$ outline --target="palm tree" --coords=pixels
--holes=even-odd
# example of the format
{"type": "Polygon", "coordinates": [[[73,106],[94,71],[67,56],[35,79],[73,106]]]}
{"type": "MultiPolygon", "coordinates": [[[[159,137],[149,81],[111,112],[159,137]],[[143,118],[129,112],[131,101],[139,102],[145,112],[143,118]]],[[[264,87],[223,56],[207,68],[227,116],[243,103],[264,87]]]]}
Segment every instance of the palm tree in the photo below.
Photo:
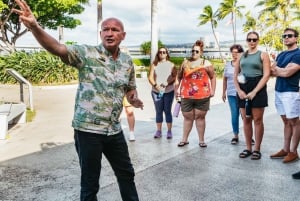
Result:
{"type": "MultiPolygon", "coordinates": [[[[284,28],[291,26],[293,22],[293,21],[297,21],[297,17],[296,19],[295,16],[300,7],[300,1],[298,0],[261,0],[255,5],[257,6],[261,6],[265,7],[259,12],[259,19],[267,18],[269,22],[263,29],[265,32],[266,28],[273,29],[272,32],[277,34],[278,30],[282,30],[279,32],[282,32],[284,28]]],[[[277,37],[273,35],[272,38],[274,38],[273,41],[279,41],[278,36],[277,37]]],[[[283,43],[282,45],[281,44],[282,48],[284,47],[283,43]]]]}
{"type": "Polygon", "coordinates": [[[241,12],[241,9],[245,8],[245,6],[237,6],[237,0],[222,0],[224,1],[220,3],[220,7],[217,11],[217,15],[219,20],[221,20],[225,18],[226,16],[230,15],[230,22],[232,26],[233,35],[234,41],[234,45],[236,42],[236,19],[237,17],[242,18],[243,16],[241,12]]]}
{"type": "Polygon", "coordinates": [[[158,17],[158,9],[157,0],[151,0],[151,57],[150,59],[151,63],[154,61],[155,55],[158,49],[158,25],[157,21],[158,17]]]}
{"type": "Polygon", "coordinates": [[[211,24],[212,31],[217,44],[221,59],[223,60],[223,57],[221,53],[219,41],[216,35],[215,30],[215,29],[217,26],[216,14],[213,11],[211,6],[209,5],[208,5],[204,7],[202,14],[200,14],[198,18],[200,21],[198,25],[199,26],[209,23],[211,24]]]}
{"type": "Polygon", "coordinates": [[[99,34],[101,29],[102,15],[102,0],[97,0],[97,41],[99,45],[100,41],[100,34],[99,34]]]}
{"type": "Polygon", "coordinates": [[[299,0],[295,1],[289,0],[261,0],[255,5],[258,6],[264,6],[264,10],[263,8],[260,12],[260,15],[267,13],[277,13],[278,16],[283,16],[281,17],[283,18],[279,19],[282,24],[283,27],[286,27],[290,25],[291,24],[292,16],[293,12],[290,12],[299,9],[300,5],[300,1],[299,0]]]}
{"type": "Polygon", "coordinates": [[[258,27],[256,19],[252,16],[251,15],[250,11],[249,11],[245,14],[246,20],[246,21],[243,25],[243,32],[248,32],[252,30],[252,31],[256,31],[257,29],[257,25],[258,27]]]}

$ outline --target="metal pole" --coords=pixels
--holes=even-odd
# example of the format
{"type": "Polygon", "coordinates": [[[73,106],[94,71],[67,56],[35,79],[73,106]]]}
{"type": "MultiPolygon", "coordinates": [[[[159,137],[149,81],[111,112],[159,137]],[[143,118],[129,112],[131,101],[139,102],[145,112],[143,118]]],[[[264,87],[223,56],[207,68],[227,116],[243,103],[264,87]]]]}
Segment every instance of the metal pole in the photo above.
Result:
{"type": "Polygon", "coordinates": [[[20,101],[23,102],[24,102],[24,96],[23,87],[23,83],[21,82],[19,82],[20,86],[20,101]]]}
{"type": "Polygon", "coordinates": [[[62,45],[64,42],[64,36],[63,29],[63,25],[61,25],[58,27],[59,33],[59,41],[62,45]]]}

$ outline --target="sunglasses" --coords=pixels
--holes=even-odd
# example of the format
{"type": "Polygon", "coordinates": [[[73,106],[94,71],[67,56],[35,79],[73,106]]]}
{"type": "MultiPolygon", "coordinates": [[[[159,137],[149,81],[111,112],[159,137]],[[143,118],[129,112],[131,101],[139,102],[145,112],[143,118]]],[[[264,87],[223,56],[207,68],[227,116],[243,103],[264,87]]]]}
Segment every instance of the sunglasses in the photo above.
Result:
{"type": "Polygon", "coordinates": [[[294,34],[283,34],[282,37],[283,39],[287,38],[291,38],[295,36],[294,34]]]}
{"type": "Polygon", "coordinates": [[[159,51],[159,54],[166,54],[166,51],[159,51]]]}
{"type": "Polygon", "coordinates": [[[247,42],[257,42],[258,40],[258,38],[247,38],[247,42]]]}
{"type": "Polygon", "coordinates": [[[192,53],[195,53],[197,54],[201,51],[197,50],[192,50],[192,53]]]}

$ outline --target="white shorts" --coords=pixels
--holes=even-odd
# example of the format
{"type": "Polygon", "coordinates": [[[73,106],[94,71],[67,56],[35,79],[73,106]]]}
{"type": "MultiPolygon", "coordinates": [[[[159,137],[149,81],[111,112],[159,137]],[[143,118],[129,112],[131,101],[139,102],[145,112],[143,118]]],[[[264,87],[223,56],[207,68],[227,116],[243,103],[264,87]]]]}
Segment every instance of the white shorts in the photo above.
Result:
{"type": "Polygon", "coordinates": [[[279,115],[284,115],[289,119],[295,118],[300,116],[300,94],[297,92],[279,92],[275,91],[275,104],[277,111],[279,115]]]}

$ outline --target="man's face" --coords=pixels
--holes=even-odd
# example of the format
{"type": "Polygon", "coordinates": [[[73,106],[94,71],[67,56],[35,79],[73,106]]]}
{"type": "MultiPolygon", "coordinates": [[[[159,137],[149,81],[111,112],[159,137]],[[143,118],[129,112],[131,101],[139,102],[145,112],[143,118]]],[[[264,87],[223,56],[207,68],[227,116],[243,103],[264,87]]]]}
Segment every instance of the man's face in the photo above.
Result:
{"type": "Polygon", "coordinates": [[[109,51],[113,53],[115,50],[119,48],[119,45],[125,37],[126,33],[124,32],[122,24],[117,20],[113,19],[109,19],[105,21],[104,21],[101,27],[100,36],[104,47],[109,51]]]}
{"type": "Polygon", "coordinates": [[[282,36],[283,41],[285,45],[289,47],[290,46],[292,46],[296,44],[298,39],[298,37],[295,37],[294,32],[292,31],[286,31],[282,36]]]}

